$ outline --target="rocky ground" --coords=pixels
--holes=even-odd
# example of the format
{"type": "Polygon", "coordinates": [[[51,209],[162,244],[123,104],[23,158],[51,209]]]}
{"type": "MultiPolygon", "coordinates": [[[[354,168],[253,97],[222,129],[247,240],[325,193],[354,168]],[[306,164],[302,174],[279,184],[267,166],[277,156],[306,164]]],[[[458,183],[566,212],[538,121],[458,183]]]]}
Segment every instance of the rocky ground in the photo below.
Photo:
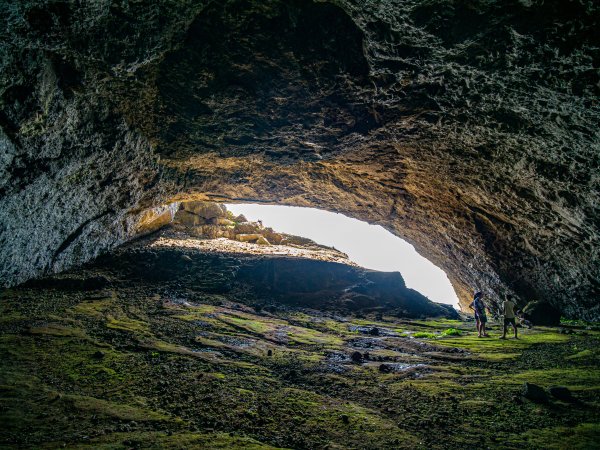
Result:
{"type": "MultiPolygon", "coordinates": [[[[472,321],[441,318],[424,320],[402,318],[394,308],[353,308],[335,301],[312,302],[310,308],[290,302],[266,289],[258,296],[250,283],[229,285],[224,264],[216,264],[217,254],[203,254],[199,249],[150,247],[161,238],[156,236],[127,247],[77,271],[1,292],[0,310],[0,448],[406,448],[453,449],[476,448],[593,448],[600,440],[600,332],[593,327],[534,328],[520,330],[520,340],[500,341],[498,324],[492,324],[491,338],[477,339],[472,321]],[[558,399],[547,393],[554,384],[567,387],[573,395],[558,399]],[[527,398],[521,395],[525,381],[542,387],[528,386],[527,398]],[[193,269],[181,271],[181,264],[191,264],[193,269]]],[[[238,255],[238,267],[249,267],[238,255]]]]}

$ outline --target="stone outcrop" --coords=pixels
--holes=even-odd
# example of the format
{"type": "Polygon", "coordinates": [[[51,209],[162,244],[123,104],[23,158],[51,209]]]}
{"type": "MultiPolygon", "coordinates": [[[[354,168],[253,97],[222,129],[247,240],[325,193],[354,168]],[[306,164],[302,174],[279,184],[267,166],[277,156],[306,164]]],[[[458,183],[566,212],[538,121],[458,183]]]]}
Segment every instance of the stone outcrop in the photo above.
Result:
{"type": "MultiPolygon", "coordinates": [[[[192,236],[211,239],[223,238],[262,245],[285,245],[317,250],[322,249],[335,253],[343,259],[347,259],[347,255],[332,248],[318,244],[310,239],[278,232],[269,227],[264,227],[261,222],[250,222],[242,215],[235,216],[222,204],[206,201],[192,201],[173,204],[162,209],[177,212],[171,215],[171,221],[165,214],[164,220],[160,223],[164,226],[173,223],[175,229],[186,233],[192,236]]],[[[152,223],[158,224],[159,220],[152,223]]]]}
{"type": "MultiPolygon", "coordinates": [[[[105,274],[105,278],[127,280],[131,282],[143,281],[170,292],[194,292],[198,295],[205,294],[227,294],[240,301],[255,305],[280,307],[284,305],[296,307],[345,312],[380,313],[407,318],[444,317],[455,319],[460,317],[451,305],[435,303],[416,291],[406,287],[404,280],[399,272],[381,272],[365,269],[348,263],[278,255],[265,255],[248,253],[209,252],[190,246],[171,246],[161,245],[160,233],[123,246],[84,267],[82,272],[91,271],[105,274]]],[[[80,289],[79,274],[75,273],[35,282],[31,286],[58,286],[63,279],[77,281],[73,284],[80,289]]],[[[173,232],[167,229],[164,234],[168,236],[173,232]]]]}
{"type": "Polygon", "coordinates": [[[569,317],[600,318],[599,191],[600,144],[597,125],[600,121],[597,30],[600,5],[595,1],[432,2],[423,0],[379,1],[337,0],[333,2],[228,0],[216,2],[94,2],[76,6],[65,1],[5,1],[0,8],[5,25],[0,31],[0,281],[4,287],[85,261],[135,236],[144,210],[183,200],[258,201],[329,209],[381,225],[415,245],[417,250],[447,272],[464,306],[474,290],[484,290],[493,301],[506,291],[517,295],[520,307],[532,300],[544,300],[569,317]]]}

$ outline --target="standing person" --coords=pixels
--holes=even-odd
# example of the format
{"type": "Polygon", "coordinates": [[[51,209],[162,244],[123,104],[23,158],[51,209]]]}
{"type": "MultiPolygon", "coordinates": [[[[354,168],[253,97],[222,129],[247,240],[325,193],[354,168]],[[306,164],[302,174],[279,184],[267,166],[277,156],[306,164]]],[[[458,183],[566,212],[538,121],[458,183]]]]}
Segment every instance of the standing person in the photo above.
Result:
{"type": "Polygon", "coordinates": [[[485,304],[482,299],[484,294],[481,292],[476,292],[474,296],[474,300],[469,306],[473,311],[474,309],[477,330],[478,332],[478,337],[489,337],[485,329],[487,321],[487,317],[485,311],[485,304]]]}
{"type": "Polygon", "coordinates": [[[503,313],[504,317],[503,326],[503,336],[499,339],[506,339],[507,328],[509,323],[513,327],[514,331],[514,338],[518,340],[516,323],[515,316],[515,309],[516,305],[511,295],[506,295],[503,304],[503,313]]]}

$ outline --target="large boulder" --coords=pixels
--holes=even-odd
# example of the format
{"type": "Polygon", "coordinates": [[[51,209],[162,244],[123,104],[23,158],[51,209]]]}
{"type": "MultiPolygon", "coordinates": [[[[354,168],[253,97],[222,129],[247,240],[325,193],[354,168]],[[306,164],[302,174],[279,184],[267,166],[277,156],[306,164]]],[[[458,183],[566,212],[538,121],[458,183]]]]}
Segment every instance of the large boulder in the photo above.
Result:
{"type": "Polygon", "coordinates": [[[543,388],[537,385],[531,383],[525,382],[522,387],[522,396],[534,402],[539,403],[547,403],[549,400],[548,394],[546,392],[543,388]]]}
{"type": "Polygon", "coordinates": [[[180,203],[174,203],[169,205],[147,209],[141,213],[138,217],[135,231],[137,236],[151,233],[169,224],[173,221],[180,203]]]}
{"type": "Polygon", "coordinates": [[[243,223],[239,223],[235,224],[235,232],[238,234],[255,234],[262,233],[258,224],[253,222],[241,222],[243,223]]]}
{"type": "Polygon", "coordinates": [[[213,202],[197,201],[193,201],[191,202],[186,202],[182,203],[183,208],[184,210],[199,216],[205,219],[212,219],[220,217],[227,217],[227,210],[225,206],[221,204],[213,202]]]}
{"type": "Polygon", "coordinates": [[[188,227],[192,227],[202,225],[205,223],[205,220],[201,217],[186,210],[181,209],[176,213],[174,218],[174,222],[188,227]]]}

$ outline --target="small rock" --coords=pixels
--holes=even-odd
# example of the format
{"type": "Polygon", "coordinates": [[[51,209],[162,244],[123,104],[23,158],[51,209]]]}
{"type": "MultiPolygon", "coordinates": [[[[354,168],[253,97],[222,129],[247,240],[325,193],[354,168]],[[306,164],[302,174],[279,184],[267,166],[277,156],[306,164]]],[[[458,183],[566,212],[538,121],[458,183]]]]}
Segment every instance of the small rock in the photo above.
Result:
{"type": "Polygon", "coordinates": [[[341,419],[344,424],[348,424],[349,422],[349,416],[345,414],[344,414],[340,416],[341,419]]]}
{"type": "Polygon", "coordinates": [[[559,400],[570,402],[574,400],[574,399],[571,392],[567,387],[561,386],[554,386],[549,388],[549,391],[552,396],[559,400]]]}
{"type": "Polygon", "coordinates": [[[236,224],[232,221],[228,219],[220,217],[214,219],[217,225],[224,226],[232,226],[236,224]]]}
{"type": "Polygon", "coordinates": [[[361,353],[357,351],[356,351],[352,353],[351,358],[353,362],[357,363],[361,363],[363,359],[363,357],[361,353]]]}
{"type": "Polygon", "coordinates": [[[548,403],[548,396],[545,390],[541,387],[537,385],[525,382],[522,389],[522,396],[532,401],[539,403],[548,403]]]}
{"type": "Polygon", "coordinates": [[[91,356],[95,359],[103,359],[105,355],[105,353],[101,351],[97,351],[91,356]]]}
{"type": "Polygon", "coordinates": [[[181,255],[181,259],[188,262],[192,262],[192,258],[190,256],[186,255],[181,255]]]}
{"type": "Polygon", "coordinates": [[[62,398],[62,394],[57,392],[49,394],[48,398],[50,403],[60,400],[62,398]]]}
{"type": "Polygon", "coordinates": [[[268,357],[272,356],[273,353],[271,349],[269,349],[267,353],[267,356],[270,356],[268,357]]]}
{"type": "Polygon", "coordinates": [[[574,331],[572,329],[566,328],[560,328],[559,331],[559,333],[563,334],[567,334],[569,335],[574,334],[574,331]]]}
{"type": "Polygon", "coordinates": [[[393,370],[392,366],[391,366],[388,364],[380,364],[379,367],[379,371],[383,373],[391,373],[393,370]]]}
{"type": "Polygon", "coordinates": [[[378,336],[380,335],[380,331],[377,327],[373,327],[369,332],[370,335],[374,336],[378,336]]]}
{"type": "Polygon", "coordinates": [[[266,245],[270,246],[271,245],[269,241],[263,236],[261,236],[256,240],[256,244],[261,245],[266,245]]]}

